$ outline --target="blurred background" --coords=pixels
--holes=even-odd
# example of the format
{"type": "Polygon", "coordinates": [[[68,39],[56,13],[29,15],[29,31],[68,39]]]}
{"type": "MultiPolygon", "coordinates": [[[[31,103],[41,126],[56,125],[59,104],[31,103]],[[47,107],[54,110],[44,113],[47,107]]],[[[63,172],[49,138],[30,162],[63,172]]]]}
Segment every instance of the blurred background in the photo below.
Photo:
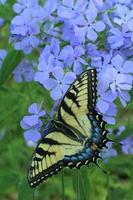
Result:
{"type": "MultiPolygon", "coordinates": [[[[114,141],[110,150],[103,152],[104,159],[99,161],[100,168],[92,163],[89,167],[84,167],[80,170],[73,170],[65,169],[59,174],[49,179],[34,190],[29,187],[27,181],[27,171],[34,148],[29,146],[24,139],[23,132],[20,126],[20,121],[22,120],[23,116],[27,114],[29,105],[35,102],[40,103],[44,98],[44,106],[49,112],[53,104],[53,103],[48,92],[34,81],[17,83],[14,79],[12,73],[13,70],[18,64],[23,57],[30,59],[34,56],[38,56],[36,50],[32,55],[25,55],[21,52],[18,52],[13,49],[9,43],[10,20],[15,16],[11,6],[16,2],[11,0],[4,4],[1,2],[0,9],[0,15],[1,19],[4,19],[4,25],[1,25],[0,30],[0,49],[5,49],[8,53],[3,65],[2,59],[6,56],[0,56],[1,67],[4,66],[0,72],[0,200],[33,200],[31,199],[40,200],[133,200],[133,139],[131,138],[124,144],[131,150],[125,154],[123,149],[122,151],[122,146],[118,143],[129,137],[133,134],[133,102],[132,100],[124,109],[119,102],[116,102],[118,110],[118,116],[117,114],[116,124],[107,128],[112,129],[112,133],[109,137],[114,141]],[[120,132],[119,127],[126,127],[120,132]],[[105,174],[102,169],[104,169],[106,172],[105,174]]],[[[133,100],[133,91],[133,89],[130,93],[133,100]]]]}

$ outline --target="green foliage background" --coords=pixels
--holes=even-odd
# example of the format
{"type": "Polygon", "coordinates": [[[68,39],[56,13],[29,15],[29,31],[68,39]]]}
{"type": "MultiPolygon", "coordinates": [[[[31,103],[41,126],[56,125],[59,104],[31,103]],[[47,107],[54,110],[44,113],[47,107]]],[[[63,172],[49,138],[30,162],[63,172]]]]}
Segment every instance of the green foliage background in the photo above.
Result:
{"type": "MultiPolygon", "coordinates": [[[[123,155],[120,148],[120,144],[114,143],[115,149],[116,147],[120,155],[111,159],[106,164],[101,161],[98,163],[107,171],[107,175],[103,171],[93,164],[89,167],[84,167],[80,170],[72,170],[66,169],[62,172],[49,180],[34,190],[28,187],[27,178],[26,180],[28,165],[34,148],[29,148],[25,143],[22,130],[19,123],[23,116],[27,113],[27,109],[30,104],[34,102],[40,103],[43,98],[44,100],[44,107],[50,110],[53,103],[50,98],[48,92],[43,89],[35,82],[29,83],[16,83],[12,77],[12,72],[19,62],[25,57],[32,59],[33,56],[38,58],[38,54],[35,52],[31,55],[27,56],[20,52],[16,51],[8,44],[9,30],[9,24],[14,14],[12,10],[12,6],[15,0],[11,0],[3,6],[0,6],[0,17],[5,18],[5,25],[0,30],[0,48],[5,48],[8,50],[8,54],[3,64],[0,74],[0,200],[30,200],[34,199],[39,200],[133,200],[133,155],[123,155]]],[[[112,138],[116,141],[118,141],[133,133],[133,100],[126,108],[122,108],[119,102],[117,102],[119,112],[118,112],[116,125],[111,127],[115,129],[118,125],[126,125],[126,131],[120,136],[116,138],[112,138]]],[[[131,91],[132,100],[133,98],[133,91],[131,91]]]]}

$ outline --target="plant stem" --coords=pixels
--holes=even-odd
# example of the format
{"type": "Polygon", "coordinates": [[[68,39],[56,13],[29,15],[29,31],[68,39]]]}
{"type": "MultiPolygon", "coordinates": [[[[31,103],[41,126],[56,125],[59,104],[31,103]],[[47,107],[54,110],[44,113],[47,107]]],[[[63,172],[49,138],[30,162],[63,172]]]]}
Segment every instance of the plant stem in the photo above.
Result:
{"type": "Polygon", "coordinates": [[[80,200],[80,170],[77,170],[77,200],[80,200]]]}
{"type": "Polygon", "coordinates": [[[64,172],[62,170],[61,174],[61,178],[62,186],[62,200],[65,200],[65,192],[64,179],[64,172]]]}

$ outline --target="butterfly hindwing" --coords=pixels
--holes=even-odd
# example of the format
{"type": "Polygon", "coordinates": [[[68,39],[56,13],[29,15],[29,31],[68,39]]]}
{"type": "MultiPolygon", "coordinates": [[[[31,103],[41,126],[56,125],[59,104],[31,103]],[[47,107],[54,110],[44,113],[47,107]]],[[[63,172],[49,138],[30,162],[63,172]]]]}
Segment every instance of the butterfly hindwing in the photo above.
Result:
{"type": "Polygon", "coordinates": [[[62,132],[58,130],[55,128],[56,129],[51,131],[47,136],[40,140],[40,141],[36,148],[32,158],[31,166],[29,170],[28,177],[29,183],[31,187],[34,187],[44,180],[51,176],[55,174],[63,168],[66,164],[66,162],[64,160],[65,156],[69,156],[74,155],[80,151],[83,147],[82,143],[80,141],[76,141],[73,137],[73,139],[67,136],[62,132]]]}
{"type": "Polygon", "coordinates": [[[95,108],[96,100],[96,71],[93,69],[86,71],[81,74],[70,87],[68,91],[66,93],[59,107],[58,118],[61,121],[69,126],[76,129],[81,134],[86,137],[90,137],[91,135],[91,126],[90,121],[88,118],[87,114],[91,113],[94,108],[95,108]]]}

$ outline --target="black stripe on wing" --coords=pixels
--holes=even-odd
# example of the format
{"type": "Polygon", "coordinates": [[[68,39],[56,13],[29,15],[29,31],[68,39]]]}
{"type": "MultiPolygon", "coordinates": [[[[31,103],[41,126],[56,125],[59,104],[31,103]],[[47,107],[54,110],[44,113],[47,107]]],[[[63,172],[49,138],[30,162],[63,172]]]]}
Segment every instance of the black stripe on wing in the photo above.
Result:
{"type": "Polygon", "coordinates": [[[47,155],[55,155],[55,153],[53,152],[45,151],[43,148],[39,147],[36,149],[36,153],[40,155],[41,156],[45,157],[47,155]]]}
{"type": "Polygon", "coordinates": [[[74,93],[70,92],[69,91],[66,95],[67,98],[72,100],[77,106],[78,107],[80,107],[79,102],[75,99],[77,99],[77,97],[74,93]]]}
{"type": "Polygon", "coordinates": [[[75,116],[71,109],[64,100],[62,103],[62,107],[64,110],[66,112],[71,115],[75,117],[75,116]]]}

